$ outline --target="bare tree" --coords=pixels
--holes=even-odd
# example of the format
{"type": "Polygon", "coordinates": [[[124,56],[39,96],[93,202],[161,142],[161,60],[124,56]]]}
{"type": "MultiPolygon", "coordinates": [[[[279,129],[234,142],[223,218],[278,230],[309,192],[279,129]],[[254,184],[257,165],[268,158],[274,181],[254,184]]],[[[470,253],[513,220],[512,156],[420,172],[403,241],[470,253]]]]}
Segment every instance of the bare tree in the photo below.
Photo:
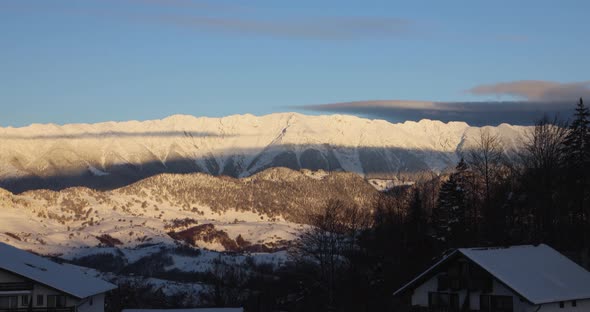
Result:
{"type": "Polygon", "coordinates": [[[477,217],[478,213],[483,213],[485,217],[484,220],[488,220],[487,225],[488,230],[495,227],[495,222],[490,221],[497,219],[493,216],[497,213],[492,208],[492,196],[493,188],[498,182],[507,163],[504,156],[504,150],[500,138],[496,135],[491,133],[488,128],[482,128],[474,145],[469,149],[465,159],[475,176],[473,189],[478,189],[483,199],[483,212],[477,210],[477,205],[474,205],[474,213],[477,217]]]}
{"type": "Polygon", "coordinates": [[[530,193],[530,200],[534,203],[532,208],[534,211],[536,229],[534,233],[537,239],[541,239],[540,234],[551,236],[554,229],[554,224],[562,212],[558,211],[560,205],[557,204],[555,199],[557,192],[558,180],[564,159],[563,147],[568,134],[567,125],[556,118],[552,120],[545,116],[534,124],[535,126],[530,131],[526,133],[521,156],[525,172],[525,187],[530,193]]]}
{"type": "Polygon", "coordinates": [[[523,152],[521,155],[527,166],[530,168],[541,170],[547,172],[551,171],[552,173],[561,166],[563,159],[563,148],[568,132],[566,123],[559,121],[556,117],[552,120],[545,116],[536,122],[535,126],[525,133],[525,141],[523,145],[523,152]]]}
{"type": "Polygon", "coordinates": [[[334,309],[336,304],[335,296],[337,277],[351,265],[350,257],[357,247],[357,237],[361,231],[369,226],[371,218],[369,213],[356,205],[348,205],[338,200],[330,200],[322,212],[310,216],[310,227],[300,235],[294,246],[290,250],[290,255],[296,262],[310,264],[316,266],[318,270],[317,282],[327,295],[328,310],[334,309]]]}
{"type": "Polygon", "coordinates": [[[488,201],[491,193],[491,187],[494,180],[497,176],[499,166],[503,163],[504,159],[503,154],[504,151],[500,140],[498,136],[490,133],[489,129],[484,128],[480,130],[480,133],[474,147],[469,150],[467,161],[471,167],[478,173],[483,180],[485,188],[485,194],[486,202],[488,201]]]}

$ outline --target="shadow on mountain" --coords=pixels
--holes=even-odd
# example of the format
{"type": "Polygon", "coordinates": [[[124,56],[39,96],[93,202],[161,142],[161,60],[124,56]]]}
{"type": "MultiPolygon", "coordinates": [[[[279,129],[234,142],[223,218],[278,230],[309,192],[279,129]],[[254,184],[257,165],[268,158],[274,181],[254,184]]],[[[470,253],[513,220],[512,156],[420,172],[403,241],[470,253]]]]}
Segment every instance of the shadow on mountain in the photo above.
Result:
{"type": "Polygon", "coordinates": [[[196,137],[230,137],[234,135],[221,135],[209,132],[181,131],[169,131],[137,132],[106,131],[108,132],[91,132],[72,134],[58,134],[36,135],[26,136],[28,135],[14,135],[4,134],[0,137],[3,139],[28,140],[62,139],[93,139],[116,138],[147,138],[151,137],[172,138],[185,137],[189,138],[196,137]]]}
{"type": "Polygon", "coordinates": [[[57,167],[36,173],[23,167],[18,169],[31,174],[24,176],[4,179],[0,181],[0,186],[14,193],[20,193],[31,190],[41,189],[60,190],[71,187],[81,186],[99,190],[110,190],[122,187],[152,176],[164,173],[186,174],[193,173],[203,173],[219,176],[242,177],[251,175],[272,167],[284,167],[296,170],[305,169],[331,171],[346,171],[356,173],[369,178],[405,178],[431,170],[430,165],[426,163],[426,159],[434,160],[438,163],[443,163],[450,167],[455,166],[457,159],[456,153],[425,150],[373,147],[348,147],[323,144],[311,146],[280,145],[264,148],[222,152],[223,158],[211,155],[195,159],[177,156],[170,158],[166,161],[152,160],[139,163],[114,164],[103,167],[96,165],[89,166],[85,160],[63,161],[70,166],[66,169],[57,167]],[[355,164],[351,166],[350,157],[355,164]],[[345,159],[350,159],[345,162],[340,161],[345,159]]]}

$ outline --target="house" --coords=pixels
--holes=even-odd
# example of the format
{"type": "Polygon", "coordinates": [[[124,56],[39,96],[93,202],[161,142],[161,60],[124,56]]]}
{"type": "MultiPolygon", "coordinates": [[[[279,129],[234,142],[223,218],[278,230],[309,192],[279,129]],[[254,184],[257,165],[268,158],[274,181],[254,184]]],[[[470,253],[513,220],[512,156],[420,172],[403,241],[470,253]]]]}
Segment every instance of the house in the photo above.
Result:
{"type": "Polygon", "coordinates": [[[86,274],[73,266],[60,264],[0,242],[0,312],[8,311],[13,312],[43,312],[47,311],[56,312],[103,312],[105,293],[117,287],[116,286],[98,278],[86,274]]]}
{"type": "Polygon", "coordinates": [[[590,273],[549,246],[543,244],[535,246],[529,245],[495,248],[465,248],[454,250],[393,294],[410,301],[414,311],[472,311],[513,312],[590,311],[590,273]]]}

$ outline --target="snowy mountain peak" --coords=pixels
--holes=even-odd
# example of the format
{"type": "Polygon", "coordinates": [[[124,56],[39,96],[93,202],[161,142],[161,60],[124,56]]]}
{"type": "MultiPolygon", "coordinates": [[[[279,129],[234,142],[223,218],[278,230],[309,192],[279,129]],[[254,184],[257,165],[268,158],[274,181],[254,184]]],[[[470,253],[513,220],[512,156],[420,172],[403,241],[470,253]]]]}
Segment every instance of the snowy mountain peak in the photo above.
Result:
{"type": "MultiPolygon", "coordinates": [[[[352,172],[368,178],[385,178],[427,170],[439,171],[454,165],[458,159],[457,154],[466,142],[477,135],[478,129],[461,122],[443,122],[425,119],[418,122],[390,123],[383,120],[372,120],[346,115],[309,116],[297,113],[277,113],[263,116],[245,115],[234,115],[221,118],[198,117],[186,115],[175,115],[159,120],[57,125],[51,124],[36,124],[20,128],[0,128],[0,185],[12,191],[18,192],[30,189],[47,188],[60,189],[70,186],[82,185],[94,188],[114,188],[160,173],[182,173],[201,172],[206,174],[245,177],[271,167],[285,167],[297,170],[303,169],[352,172]]],[[[513,142],[521,136],[525,128],[502,125],[490,128],[507,142],[513,142]]]]}

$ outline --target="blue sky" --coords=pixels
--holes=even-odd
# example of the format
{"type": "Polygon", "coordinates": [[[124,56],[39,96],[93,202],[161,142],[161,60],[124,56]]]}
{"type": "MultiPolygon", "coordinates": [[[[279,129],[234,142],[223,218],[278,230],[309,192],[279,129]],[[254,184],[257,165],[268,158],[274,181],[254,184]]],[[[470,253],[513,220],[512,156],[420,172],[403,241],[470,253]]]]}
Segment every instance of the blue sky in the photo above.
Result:
{"type": "Polygon", "coordinates": [[[221,116],[246,113],[261,114],[284,111],[311,113],[339,112],[337,108],[308,110],[301,106],[371,100],[412,100],[442,102],[482,101],[492,106],[495,101],[571,100],[587,94],[590,64],[587,60],[590,2],[586,1],[327,1],[309,0],[287,1],[95,0],[0,0],[0,126],[21,126],[33,123],[62,123],[153,119],[175,114],[189,114],[199,116],[221,116]],[[548,92],[564,98],[547,97],[548,92]],[[524,80],[534,84],[518,84],[524,80]]]}

